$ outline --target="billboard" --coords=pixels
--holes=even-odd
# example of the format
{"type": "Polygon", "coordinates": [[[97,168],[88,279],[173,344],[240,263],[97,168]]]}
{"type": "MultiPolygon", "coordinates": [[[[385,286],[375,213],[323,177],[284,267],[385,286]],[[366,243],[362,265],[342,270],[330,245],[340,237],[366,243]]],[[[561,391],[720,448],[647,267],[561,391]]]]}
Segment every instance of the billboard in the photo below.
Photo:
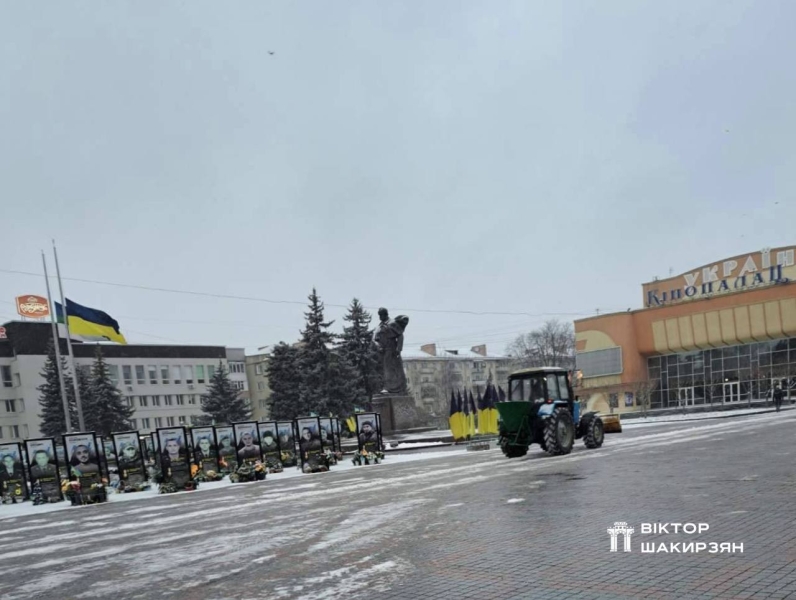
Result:
{"type": "Polygon", "coordinates": [[[253,464],[258,461],[262,460],[258,425],[256,421],[246,421],[248,422],[233,423],[233,427],[235,439],[235,445],[238,462],[241,464],[253,464]]]}
{"type": "Polygon", "coordinates": [[[281,455],[281,460],[283,467],[292,467],[297,465],[298,461],[295,449],[295,430],[293,421],[287,422],[278,422],[277,425],[278,438],[281,455]]]}
{"type": "Polygon", "coordinates": [[[179,487],[183,487],[192,480],[188,451],[186,431],[184,427],[157,428],[158,450],[160,454],[160,462],[162,471],[166,481],[171,481],[179,487]]]}
{"type": "Polygon", "coordinates": [[[50,311],[49,304],[46,298],[36,295],[29,294],[16,297],[15,301],[18,314],[24,318],[41,319],[50,316],[50,311]]]}
{"type": "Polygon", "coordinates": [[[261,451],[266,465],[270,468],[282,468],[281,453],[277,431],[277,423],[273,421],[259,423],[260,434],[261,438],[261,451]]]}
{"type": "Polygon", "coordinates": [[[315,470],[321,466],[323,452],[322,448],[320,420],[318,417],[304,417],[296,420],[297,430],[299,434],[299,445],[302,469],[305,469],[308,465],[311,470],[315,470]]]}
{"type": "Polygon", "coordinates": [[[238,463],[236,454],[233,427],[229,426],[215,426],[215,430],[220,464],[222,471],[230,472],[234,472],[237,468],[238,463]]]}
{"type": "Polygon", "coordinates": [[[23,465],[22,450],[21,444],[17,443],[8,443],[4,444],[0,444],[0,495],[8,496],[17,500],[22,500],[27,499],[28,493],[23,465]]]}
{"type": "Polygon", "coordinates": [[[215,429],[211,426],[205,427],[195,427],[192,431],[192,437],[194,452],[194,463],[198,465],[202,472],[206,473],[211,471],[215,472],[219,472],[218,453],[215,429]]]}
{"type": "Polygon", "coordinates": [[[43,498],[47,501],[57,501],[62,499],[58,460],[56,454],[54,438],[39,438],[41,439],[25,440],[25,446],[26,460],[28,467],[32,486],[39,484],[43,498]]]}
{"type": "MultiPolygon", "coordinates": [[[[147,478],[144,460],[144,453],[141,444],[141,439],[137,431],[131,431],[111,434],[118,466],[120,479],[129,485],[140,485],[145,483],[147,478]]],[[[151,437],[147,438],[151,442],[151,437]]]]}

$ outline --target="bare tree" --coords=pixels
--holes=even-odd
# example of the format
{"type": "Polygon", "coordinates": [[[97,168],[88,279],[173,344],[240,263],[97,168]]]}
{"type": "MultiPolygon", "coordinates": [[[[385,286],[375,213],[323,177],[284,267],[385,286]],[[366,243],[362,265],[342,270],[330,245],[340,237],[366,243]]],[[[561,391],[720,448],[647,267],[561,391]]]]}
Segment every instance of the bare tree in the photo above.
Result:
{"type": "Polygon", "coordinates": [[[635,383],[633,387],[636,403],[641,409],[642,415],[647,416],[649,409],[650,411],[652,393],[657,389],[658,381],[654,380],[643,380],[635,383]]]}
{"type": "Polygon", "coordinates": [[[545,322],[540,328],[518,336],[507,348],[508,355],[515,358],[519,367],[554,366],[570,369],[574,368],[575,362],[575,335],[573,325],[568,322],[563,322],[553,319],[545,322]]]}

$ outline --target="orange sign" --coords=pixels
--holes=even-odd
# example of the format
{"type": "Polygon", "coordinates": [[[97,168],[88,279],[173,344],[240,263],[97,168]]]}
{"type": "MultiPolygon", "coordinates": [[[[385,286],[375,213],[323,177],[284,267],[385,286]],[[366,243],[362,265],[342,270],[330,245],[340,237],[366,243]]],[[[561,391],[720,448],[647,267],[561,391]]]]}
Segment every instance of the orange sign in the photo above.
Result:
{"type": "Polygon", "coordinates": [[[16,304],[18,314],[23,317],[34,318],[44,318],[50,315],[49,305],[46,298],[35,295],[25,295],[16,297],[16,304]]]}

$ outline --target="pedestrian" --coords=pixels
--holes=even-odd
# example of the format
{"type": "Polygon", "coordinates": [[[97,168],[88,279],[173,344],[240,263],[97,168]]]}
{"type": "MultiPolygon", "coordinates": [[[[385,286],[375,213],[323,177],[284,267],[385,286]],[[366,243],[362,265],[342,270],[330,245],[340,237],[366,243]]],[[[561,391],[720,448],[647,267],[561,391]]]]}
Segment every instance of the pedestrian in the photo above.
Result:
{"type": "Polygon", "coordinates": [[[779,383],[776,383],[773,392],[773,398],[777,413],[780,411],[783,398],[784,394],[781,388],[779,383]]]}

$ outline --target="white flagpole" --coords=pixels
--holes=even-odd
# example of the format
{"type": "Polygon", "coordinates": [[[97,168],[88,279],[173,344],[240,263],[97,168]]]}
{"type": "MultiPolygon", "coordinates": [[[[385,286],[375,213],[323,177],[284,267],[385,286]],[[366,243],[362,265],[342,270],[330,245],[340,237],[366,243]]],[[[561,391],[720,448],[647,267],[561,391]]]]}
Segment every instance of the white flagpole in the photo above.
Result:
{"type": "Polygon", "coordinates": [[[79,389],[78,376],[74,361],[74,355],[71,342],[71,336],[69,328],[67,308],[64,296],[55,241],[52,239],[56,271],[66,332],[66,336],[70,367],[73,375],[73,381],[77,410],[79,429],[82,432],[86,430],[81,398],[79,389]]]}
{"type": "Polygon", "coordinates": [[[51,320],[56,361],[56,369],[58,374],[66,426],[66,433],[72,432],[71,420],[69,412],[69,406],[64,377],[61,367],[61,357],[57,327],[56,322],[56,311],[51,296],[46,261],[44,252],[42,250],[42,257],[47,295],[51,311],[51,320]]]}

